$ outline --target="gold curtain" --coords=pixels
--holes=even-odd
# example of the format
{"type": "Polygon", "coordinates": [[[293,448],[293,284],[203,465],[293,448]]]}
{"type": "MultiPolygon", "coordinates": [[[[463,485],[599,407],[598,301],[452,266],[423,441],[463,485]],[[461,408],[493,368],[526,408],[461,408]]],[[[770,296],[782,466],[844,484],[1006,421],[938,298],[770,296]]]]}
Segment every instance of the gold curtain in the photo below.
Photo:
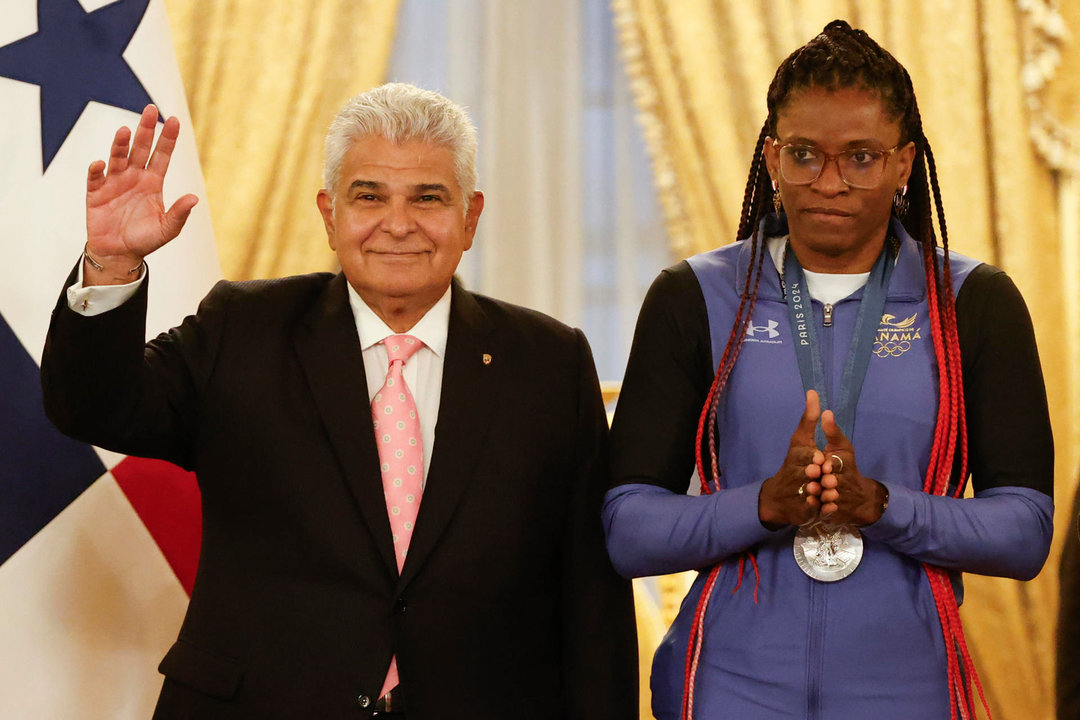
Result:
{"type": "Polygon", "coordinates": [[[230,279],[278,276],[336,268],[336,258],[328,246],[314,199],[321,182],[322,137],[334,115],[348,98],[382,82],[393,40],[398,0],[313,0],[309,2],[266,2],[262,0],[165,0],[206,184],[209,205],[223,274],[230,279]]]}
{"type": "MultiPolygon", "coordinates": [[[[1057,527],[1066,527],[1080,459],[1080,321],[1065,299],[1077,296],[1080,223],[1080,160],[1074,133],[1080,88],[1080,49],[1080,10],[1074,2],[1059,13],[1052,0],[907,0],[794,0],[782,3],[740,0],[613,0],[622,49],[653,163],[656,183],[676,252],[684,256],[734,241],[753,145],[766,114],[765,91],[779,62],[837,17],[865,29],[907,67],[915,85],[926,130],[935,151],[953,248],[1006,269],[1024,294],[1033,317],[1048,388],[1057,449],[1057,527]]],[[[1058,537],[1044,572],[1030,584],[968,575],[963,617],[972,649],[996,718],[1048,719],[1053,716],[1053,636],[1057,587],[1056,569],[1062,538],[1058,537]]]]}

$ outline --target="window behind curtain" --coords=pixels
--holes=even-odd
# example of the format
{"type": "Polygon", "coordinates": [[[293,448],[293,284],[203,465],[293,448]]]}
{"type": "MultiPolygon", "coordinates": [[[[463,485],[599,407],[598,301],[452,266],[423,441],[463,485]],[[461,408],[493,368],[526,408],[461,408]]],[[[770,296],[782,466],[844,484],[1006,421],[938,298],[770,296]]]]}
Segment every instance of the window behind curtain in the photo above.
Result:
{"type": "Polygon", "coordinates": [[[607,0],[402,0],[388,80],[412,83],[441,92],[468,108],[478,128],[480,186],[488,200],[473,248],[465,255],[458,273],[470,289],[538,309],[584,330],[590,342],[601,380],[622,380],[638,309],[649,284],[659,271],[673,262],[645,151],[621,62],[607,0]]]}

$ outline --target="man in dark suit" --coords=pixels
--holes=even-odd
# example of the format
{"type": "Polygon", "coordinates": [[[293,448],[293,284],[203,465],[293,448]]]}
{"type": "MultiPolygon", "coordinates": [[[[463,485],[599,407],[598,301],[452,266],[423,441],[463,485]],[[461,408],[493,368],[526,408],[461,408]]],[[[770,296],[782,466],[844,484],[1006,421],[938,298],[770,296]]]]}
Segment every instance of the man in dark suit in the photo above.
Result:
{"type": "Polygon", "coordinates": [[[636,644],[630,588],[614,574],[604,549],[599,509],[605,485],[605,417],[589,348],[582,334],[535,312],[467,292],[452,277],[462,254],[471,245],[484,200],[475,189],[475,132],[463,110],[435,93],[389,84],[350,100],[329,130],[319,208],[343,271],[244,283],[220,282],[181,326],[143,344],[148,274],[143,258],[178,234],[197,198],[186,194],[166,211],[160,193],[179,122],[170,117],[153,148],[157,109],[147,107],[134,134],[118,130],[108,163],[94,162],[87,177],[88,243],[53,316],[42,367],[47,409],[56,425],[74,437],[125,453],[164,458],[197,472],[203,499],[203,543],[199,570],[179,639],[160,664],[165,680],[155,718],[627,718],[636,716],[636,644]],[[403,359],[395,354],[404,345],[420,348],[403,359]]]}

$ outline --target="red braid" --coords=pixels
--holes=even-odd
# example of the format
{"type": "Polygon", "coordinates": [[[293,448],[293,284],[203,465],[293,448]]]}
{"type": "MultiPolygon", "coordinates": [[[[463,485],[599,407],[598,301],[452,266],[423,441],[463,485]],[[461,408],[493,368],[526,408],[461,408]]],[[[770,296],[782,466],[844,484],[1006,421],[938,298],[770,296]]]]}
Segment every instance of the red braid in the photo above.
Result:
{"type": "MultiPolygon", "coordinates": [[[[759,230],[755,228],[751,236],[751,258],[734,323],[700,416],[695,438],[696,465],[702,494],[707,495],[722,489],[719,467],[717,412],[719,401],[743,345],[756,301],[765,252],[765,242],[761,240],[759,230]],[[702,448],[702,438],[708,432],[710,471],[707,476],[704,470],[702,455],[697,449],[702,448]]],[[[684,690],[681,716],[682,720],[692,720],[696,674],[703,641],[705,614],[722,565],[719,561],[709,572],[698,601],[688,641],[684,677],[684,690]]],[[[760,577],[755,557],[751,553],[750,558],[755,574],[754,603],[758,601],[758,588],[760,577]]],[[[746,553],[739,557],[739,569],[735,592],[741,584],[746,553]]]]}
{"type": "MultiPolygon", "coordinates": [[[[768,128],[763,126],[758,138],[745,193],[739,235],[744,238],[749,229],[751,254],[734,323],[700,414],[695,437],[695,462],[702,494],[707,495],[722,489],[719,466],[717,412],[720,398],[741,351],[756,301],[766,249],[758,225],[767,201],[771,206],[771,194],[766,202],[767,176],[762,171],[762,149],[768,128]],[[707,432],[710,472],[706,475],[702,454],[702,442],[707,432]]],[[[723,563],[717,563],[707,575],[696,609],[688,641],[685,662],[683,699],[681,713],[682,720],[692,720],[696,674],[703,642],[705,615],[723,563]]],[[[760,578],[755,556],[749,554],[755,577],[754,603],[757,603],[760,578]]],[[[739,557],[738,576],[735,591],[740,587],[746,556],[745,552],[739,557]]]]}
{"type": "MultiPolygon", "coordinates": [[[[927,142],[924,151],[942,239],[943,261],[940,277],[938,271],[936,239],[929,223],[922,239],[927,291],[936,361],[939,371],[939,404],[933,445],[924,483],[924,492],[936,495],[962,496],[967,475],[968,455],[961,361],[947,234],[933,153],[927,142]],[[955,452],[959,452],[959,468],[954,472],[955,452]],[[950,492],[950,483],[955,477],[955,488],[950,492]]],[[[941,622],[948,665],[948,682],[950,690],[950,720],[955,718],[957,705],[963,717],[974,718],[975,703],[972,688],[978,691],[979,698],[988,718],[991,714],[981,683],[968,649],[955,595],[948,572],[941,568],[924,563],[941,622]]]]}

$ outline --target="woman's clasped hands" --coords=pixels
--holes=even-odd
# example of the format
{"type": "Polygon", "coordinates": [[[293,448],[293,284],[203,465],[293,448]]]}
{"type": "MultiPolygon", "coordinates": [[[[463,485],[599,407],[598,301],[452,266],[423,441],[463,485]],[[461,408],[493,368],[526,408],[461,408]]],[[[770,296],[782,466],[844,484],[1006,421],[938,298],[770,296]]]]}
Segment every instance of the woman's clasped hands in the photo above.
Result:
{"type": "Polygon", "coordinates": [[[820,521],[835,525],[864,526],[875,522],[881,517],[887,504],[888,492],[884,485],[861,474],[858,469],[853,446],[835,421],[832,411],[821,412],[818,394],[811,389],[806,395],[806,406],[792,437],[783,463],[777,473],[763,482],[759,498],[759,518],[766,527],[777,529],[786,525],[801,525],[820,521]],[[816,446],[814,433],[820,420],[827,442],[822,450],[816,446]]]}

